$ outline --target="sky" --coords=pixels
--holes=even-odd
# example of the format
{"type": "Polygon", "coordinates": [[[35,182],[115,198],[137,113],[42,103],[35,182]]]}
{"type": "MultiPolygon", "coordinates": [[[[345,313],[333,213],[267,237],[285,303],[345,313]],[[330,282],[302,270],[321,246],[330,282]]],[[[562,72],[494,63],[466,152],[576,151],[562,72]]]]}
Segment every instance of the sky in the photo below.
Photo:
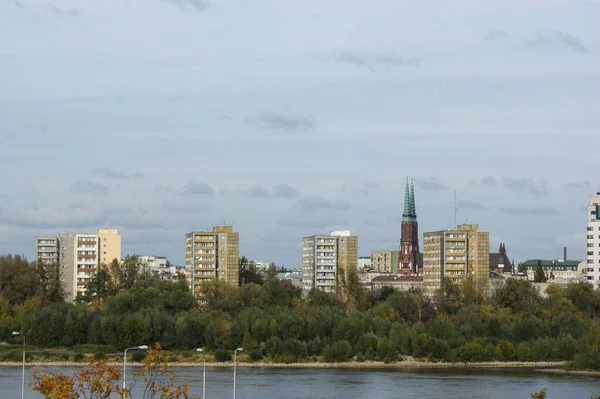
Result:
{"type": "Polygon", "coordinates": [[[454,1],[346,0],[76,0],[0,0],[0,253],[18,253],[35,258],[35,237],[69,231],[90,233],[107,226],[120,229],[124,254],[165,255],[175,264],[184,264],[185,233],[227,223],[240,233],[240,254],[292,268],[301,267],[301,237],[343,228],[359,236],[359,254],[365,256],[372,250],[398,249],[406,177],[413,178],[420,233],[454,227],[454,189],[457,223],[476,223],[490,235],[492,253],[504,240],[509,256],[517,262],[532,258],[560,258],[565,245],[571,258],[585,259],[586,211],[589,196],[600,190],[600,58],[599,1],[555,0],[454,1]]]}

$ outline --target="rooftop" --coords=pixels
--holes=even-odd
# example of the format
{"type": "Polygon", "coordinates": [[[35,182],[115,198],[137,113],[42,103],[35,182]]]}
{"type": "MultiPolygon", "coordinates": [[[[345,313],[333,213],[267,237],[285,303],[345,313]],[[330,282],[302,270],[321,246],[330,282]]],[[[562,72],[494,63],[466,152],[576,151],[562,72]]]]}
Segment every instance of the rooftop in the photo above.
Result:
{"type": "Polygon", "coordinates": [[[383,276],[378,276],[372,279],[373,282],[382,281],[423,281],[423,276],[421,275],[409,275],[411,276],[403,275],[381,275],[383,276]]]}
{"type": "Polygon", "coordinates": [[[540,261],[542,267],[557,267],[561,266],[576,267],[579,265],[580,261],[576,260],[548,260],[532,259],[524,262],[523,261],[523,265],[529,268],[533,268],[537,267],[540,261]]]}

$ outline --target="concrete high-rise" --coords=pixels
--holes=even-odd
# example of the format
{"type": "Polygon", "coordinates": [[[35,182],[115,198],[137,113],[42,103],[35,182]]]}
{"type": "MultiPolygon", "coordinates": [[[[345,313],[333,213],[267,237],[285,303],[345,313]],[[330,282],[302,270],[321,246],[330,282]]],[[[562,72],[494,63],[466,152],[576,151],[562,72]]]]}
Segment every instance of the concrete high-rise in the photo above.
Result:
{"type": "Polygon", "coordinates": [[[443,278],[449,278],[454,284],[461,285],[467,275],[471,275],[479,293],[485,297],[489,297],[489,232],[480,231],[478,224],[464,224],[458,226],[456,230],[449,230],[424,233],[423,274],[423,282],[426,295],[432,296],[440,289],[443,278]]]}
{"type": "Polygon", "coordinates": [[[196,296],[200,294],[202,283],[218,280],[226,282],[237,286],[239,278],[239,233],[233,231],[233,226],[215,226],[212,231],[194,231],[187,234],[185,243],[186,247],[185,266],[186,274],[190,288],[196,296]]]}
{"type": "Polygon", "coordinates": [[[411,180],[410,187],[407,179],[405,189],[404,209],[402,217],[401,228],[401,237],[398,255],[397,273],[407,275],[420,273],[422,266],[418,264],[419,245],[418,236],[418,226],[414,193],[414,185],[411,180]]]}
{"type": "Polygon", "coordinates": [[[121,235],[119,234],[117,229],[99,229],[98,231],[99,247],[100,251],[99,258],[99,264],[104,264],[108,265],[110,263],[115,259],[119,262],[121,261],[121,235]]]}
{"type": "Polygon", "coordinates": [[[379,271],[393,273],[397,273],[398,269],[398,251],[371,251],[370,256],[370,269],[375,271],[379,271]]]}
{"type": "Polygon", "coordinates": [[[316,288],[328,292],[338,292],[341,283],[340,276],[345,276],[345,271],[352,268],[356,271],[358,260],[358,236],[350,236],[350,231],[344,231],[336,230],[327,235],[315,235],[303,238],[302,245],[302,287],[306,291],[316,288]]]}
{"type": "Polygon", "coordinates": [[[586,275],[587,281],[593,285],[595,290],[596,289],[600,288],[600,192],[597,192],[596,195],[590,196],[587,214],[587,268],[586,275]]]}
{"type": "Polygon", "coordinates": [[[53,264],[58,264],[59,258],[59,244],[58,237],[44,236],[38,236],[36,239],[36,261],[40,261],[44,264],[48,265],[53,264]]]}

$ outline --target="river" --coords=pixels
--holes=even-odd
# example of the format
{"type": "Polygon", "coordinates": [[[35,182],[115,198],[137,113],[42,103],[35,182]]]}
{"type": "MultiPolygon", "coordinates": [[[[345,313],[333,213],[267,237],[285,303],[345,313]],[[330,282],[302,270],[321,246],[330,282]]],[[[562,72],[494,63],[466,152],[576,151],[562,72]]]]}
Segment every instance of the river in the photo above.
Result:
{"type": "MultiPolygon", "coordinates": [[[[502,370],[498,369],[422,370],[411,371],[360,369],[295,369],[245,368],[237,367],[237,399],[250,399],[282,398],[291,399],[318,398],[330,399],[339,398],[347,399],[372,398],[382,399],[413,398],[509,399],[529,399],[531,392],[547,388],[549,398],[587,399],[600,390],[600,377],[541,373],[525,369],[502,370]]],[[[207,398],[231,398],[233,389],[233,373],[231,368],[207,368],[207,398]]],[[[17,367],[0,367],[0,399],[18,399],[21,395],[21,369],[17,367]]],[[[202,368],[173,368],[178,382],[191,384],[190,393],[200,396],[202,387],[202,368]]],[[[42,399],[40,395],[26,386],[25,399],[42,399]]],[[[71,373],[71,369],[66,368],[48,367],[47,371],[71,373]]],[[[31,366],[26,372],[26,382],[30,379],[31,366]]],[[[139,397],[139,382],[133,396],[139,397]]]]}

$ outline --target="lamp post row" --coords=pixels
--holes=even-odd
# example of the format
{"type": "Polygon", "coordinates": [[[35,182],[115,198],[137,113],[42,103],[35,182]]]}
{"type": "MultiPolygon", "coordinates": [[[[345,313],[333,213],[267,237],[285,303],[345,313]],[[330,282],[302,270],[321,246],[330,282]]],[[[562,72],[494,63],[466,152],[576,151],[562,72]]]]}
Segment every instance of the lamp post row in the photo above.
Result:
{"type": "MultiPolygon", "coordinates": [[[[147,350],[149,346],[145,345],[141,345],[134,347],[126,348],[124,352],[123,371],[123,390],[126,391],[126,374],[127,350],[147,350]]],[[[198,348],[197,352],[203,353],[203,376],[202,399],[206,399],[206,353],[203,348],[198,348]]],[[[25,371],[25,334],[23,334],[23,349],[22,372],[22,383],[21,398],[24,399],[24,395],[25,371]]],[[[234,369],[233,392],[233,399],[236,399],[236,376],[237,354],[238,351],[243,351],[243,348],[236,348],[234,352],[234,369]]],[[[11,333],[14,336],[18,336],[22,334],[15,331],[11,333]]]]}

